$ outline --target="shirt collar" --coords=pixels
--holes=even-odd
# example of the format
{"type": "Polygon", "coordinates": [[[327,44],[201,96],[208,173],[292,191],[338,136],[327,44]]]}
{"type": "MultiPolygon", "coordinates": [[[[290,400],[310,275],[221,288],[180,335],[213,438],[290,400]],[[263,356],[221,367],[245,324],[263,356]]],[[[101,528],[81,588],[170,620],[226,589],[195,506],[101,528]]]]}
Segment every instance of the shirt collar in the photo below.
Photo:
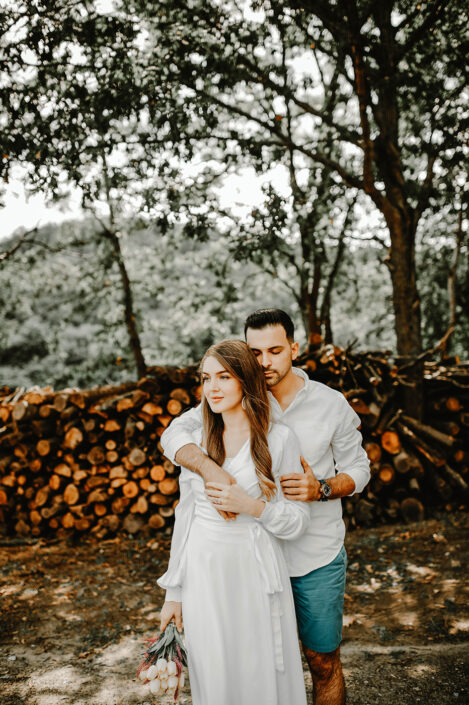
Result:
{"type": "Polygon", "coordinates": [[[306,372],[300,368],[296,367],[292,367],[292,370],[294,374],[298,376],[303,378],[305,382],[306,387],[306,383],[310,381],[310,379],[306,372]]]}
{"type": "Polygon", "coordinates": [[[304,382],[304,386],[299,390],[287,409],[282,410],[279,403],[273,394],[269,391],[268,393],[271,401],[277,409],[282,415],[288,411],[297,404],[299,398],[301,398],[306,391],[307,386],[310,381],[309,377],[305,371],[297,367],[292,367],[292,370],[295,375],[303,378],[304,382]]]}
{"type": "Polygon", "coordinates": [[[306,392],[308,384],[310,380],[306,372],[299,368],[293,366],[292,370],[295,375],[302,378],[304,381],[304,385],[297,393],[295,397],[288,408],[290,408],[297,403],[298,399],[302,397],[306,392]]]}

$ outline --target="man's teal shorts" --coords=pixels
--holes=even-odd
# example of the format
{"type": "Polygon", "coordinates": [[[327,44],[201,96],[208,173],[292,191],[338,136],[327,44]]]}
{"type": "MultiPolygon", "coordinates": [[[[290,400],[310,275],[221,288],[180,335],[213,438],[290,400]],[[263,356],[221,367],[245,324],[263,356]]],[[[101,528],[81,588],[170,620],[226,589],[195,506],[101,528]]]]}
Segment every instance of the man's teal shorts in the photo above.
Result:
{"type": "Polygon", "coordinates": [[[303,576],[291,578],[297,620],[300,637],[302,644],[312,651],[323,653],[333,652],[339,646],[342,636],[343,610],[347,562],[346,550],[343,546],[335,559],[330,563],[303,576]]]}

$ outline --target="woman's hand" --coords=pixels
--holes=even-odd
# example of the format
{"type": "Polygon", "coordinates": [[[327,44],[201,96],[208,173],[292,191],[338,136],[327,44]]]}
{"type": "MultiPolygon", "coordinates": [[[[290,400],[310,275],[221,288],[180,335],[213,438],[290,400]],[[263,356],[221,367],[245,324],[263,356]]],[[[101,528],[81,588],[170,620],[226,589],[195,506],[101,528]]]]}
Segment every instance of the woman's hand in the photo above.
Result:
{"type": "Polygon", "coordinates": [[[208,482],[205,489],[205,493],[217,510],[248,514],[255,517],[260,517],[265,506],[265,501],[253,498],[243,489],[237,484],[228,485],[215,482],[208,482]]]}
{"type": "Polygon", "coordinates": [[[182,611],[182,602],[166,601],[164,604],[160,613],[160,630],[163,632],[171,621],[174,620],[178,632],[182,632],[183,628],[182,611]]]}
{"type": "MultiPolygon", "coordinates": [[[[216,465],[209,457],[206,461],[210,461],[210,466],[207,464],[202,475],[204,482],[206,486],[211,483],[217,483],[224,486],[228,485],[235,484],[235,480],[226,470],[216,465]]],[[[224,511],[219,507],[215,505],[215,507],[224,520],[229,521],[236,520],[237,514],[234,512],[224,511]]]]}

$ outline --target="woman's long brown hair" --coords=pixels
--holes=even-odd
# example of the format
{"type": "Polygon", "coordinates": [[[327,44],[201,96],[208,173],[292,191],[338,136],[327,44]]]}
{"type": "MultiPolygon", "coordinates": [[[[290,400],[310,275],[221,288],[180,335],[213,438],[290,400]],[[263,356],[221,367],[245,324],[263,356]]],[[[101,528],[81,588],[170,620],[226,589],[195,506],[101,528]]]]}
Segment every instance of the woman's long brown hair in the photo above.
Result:
{"type": "MultiPolygon", "coordinates": [[[[243,391],[245,411],[250,425],[251,453],[259,483],[260,488],[264,496],[269,499],[275,494],[276,488],[272,472],[272,460],[268,445],[267,436],[270,420],[270,407],[265,380],[262,370],[254,355],[245,342],[238,340],[226,340],[212,346],[207,350],[201,362],[200,369],[202,373],[204,361],[209,357],[213,357],[232,375],[240,382],[243,391]]],[[[213,413],[206,399],[202,395],[202,403],[204,440],[208,454],[218,465],[223,465],[226,455],[223,439],[224,422],[221,413],[213,413]]]]}

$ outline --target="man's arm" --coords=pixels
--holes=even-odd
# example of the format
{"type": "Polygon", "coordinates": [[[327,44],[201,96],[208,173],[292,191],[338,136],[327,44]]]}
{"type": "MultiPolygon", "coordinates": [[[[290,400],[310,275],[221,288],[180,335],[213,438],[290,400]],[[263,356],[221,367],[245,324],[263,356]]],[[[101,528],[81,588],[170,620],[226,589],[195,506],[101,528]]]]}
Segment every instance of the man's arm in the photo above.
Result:
{"type": "MultiPolygon", "coordinates": [[[[200,475],[205,482],[218,482],[230,485],[235,482],[231,475],[208,457],[194,441],[194,434],[200,432],[202,427],[202,420],[201,405],[189,410],[173,420],[162,435],[161,442],[165,456],[169,458],[174,464],[180,465],[200,475]]],[[[235,518],[235,513],[219,511],[220,515],[227,519],[235,518]]]]}
{"type": "MultiPolygon", "coordinates": [[[[340,420],[333,435],[331,446],[337,472],[335,476],[325,479],[332,489],[330,499],[336,499],[362,491],[370,479],[369,459],[362,445],[362,436],[357,427],[360,423],[360,419],[350,406],[344,397],[341,397],[340,408],[338,413],[340,420]]],[[[313,471],[302,457],[302,462],[305,472],[304,476],[286,475],[281,478],[282,487],[285,497],[299,501],[317,501],[321,498],[320,489],[320,483],[316,478],[313,471]]]]}
{"type": "MultiPolygon", "coordinates": [[[[358,427],[361,422],[360,418],[348,403],[343,396],[341,402],[342,410],[341,421],[338,425],[332,439],[331,445],[337,473],[336,480],[343,476],[350,478],[350,490],[336,496],[346,496],[362,492],[370,478],[370,465],[368,457],[362,445],[363,439],[358,427]]],[[[333,489],[334,477],[329,483],[333,489]]]]}
{"type": "Polygon", "coordinates": [[[180,448],[188,444],[194,444],[194,439],[193,434],[201,431],[202,427],[202,414],[201,405],[190,409],[174,419],[165,430],[161,437],[161,443],[164,455],[172,462],[177,464],[175,457],[180,448]]]}
{"type": "Polygon", "coordinates": [[[210,482],[221,482],[225,484],[232,484],[235,482],[232,476],[210,458],[194,443],[190,443],[185,445],[176,452],[175,461],[177,465],[181,465],[198,474],[202,477],[205,483],[210,482]]]}
{"type": "MultiPolygon", "coordinates": [[[[299,475],[295,473],[283,475],[280,479],[281,484],[284,495],[287,499],[306,502],[318,501],[321,497],[320,490],[320,483],[316,478],[312,469],[302,456],[301,460],[305,473],[299,475]]],[[[342,472],[330,478],[327,478],[327,482],[330,486],[332,491],[329,499],[334,499],[353,494],[355,489],[355,482],[347,473],[342,472]]]]}

